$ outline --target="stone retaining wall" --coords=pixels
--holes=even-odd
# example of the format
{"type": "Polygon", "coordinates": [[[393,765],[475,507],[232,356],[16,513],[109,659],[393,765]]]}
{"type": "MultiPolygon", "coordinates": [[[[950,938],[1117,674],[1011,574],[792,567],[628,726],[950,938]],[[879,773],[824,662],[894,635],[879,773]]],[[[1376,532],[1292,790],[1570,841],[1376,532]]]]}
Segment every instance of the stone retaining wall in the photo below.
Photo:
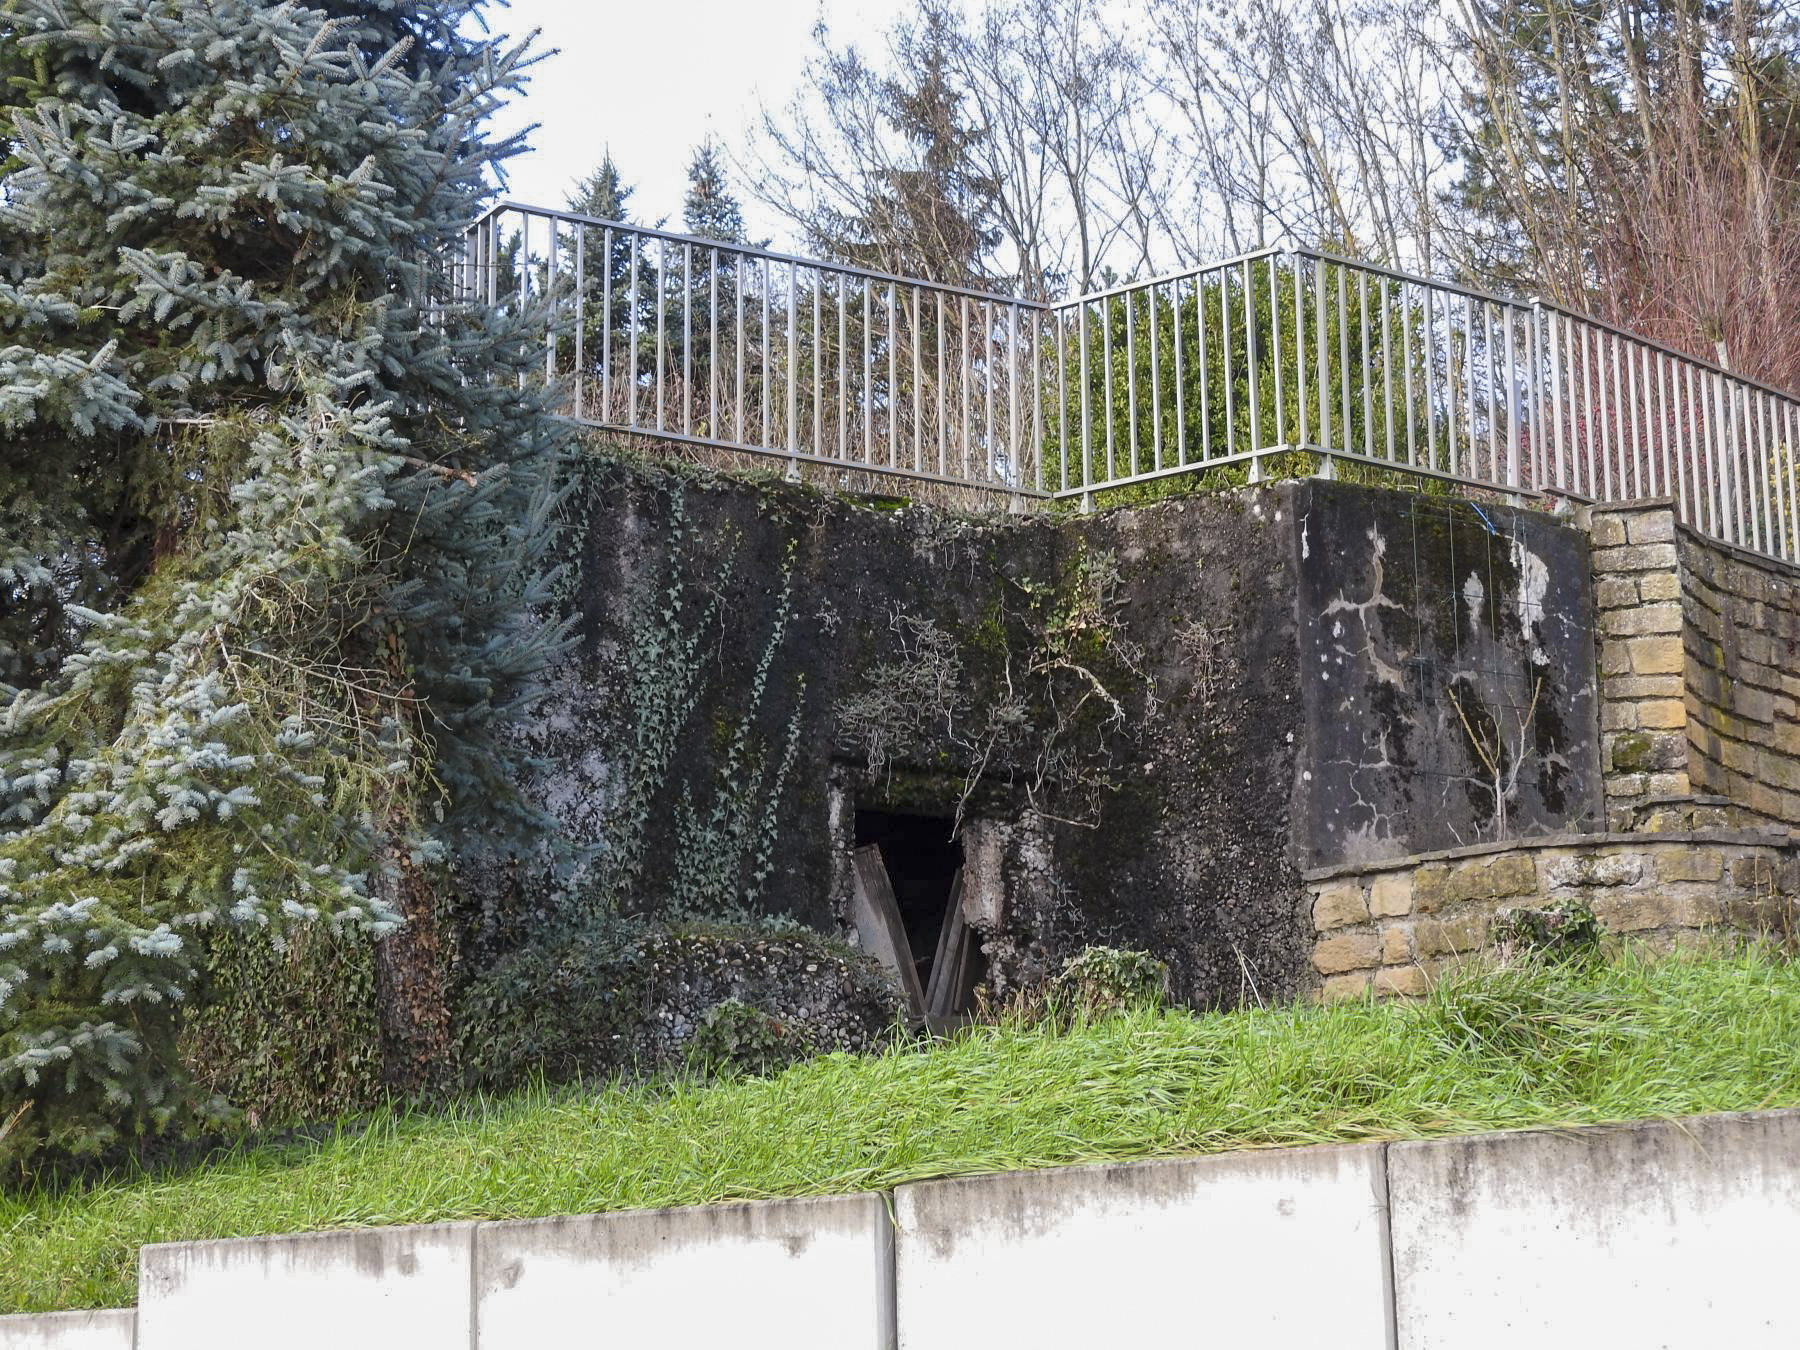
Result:
{"type": "Polygon", "coordinates": [[[1733,824],[1800,821],[1800,569],[1710,540],[1677,522],[1673,503],[1661,500],[1594,509],[1591,522],[1599,652],[1601,749],[1609,828],[1639,830],[1694,827],[1711,819],[1733,824]]]}
{"type": "Polygon", "coordinates": [[[1567,835],[1425,854],[1384,864],[1315,870],[1307,875],[1315,934],[1312,962],[1321,999],[1423,994],[1432,977],[1452,962],[1487,945],[1494,920],[1509,909],[1586,902],[1609,933],[1627,935],[1662,950],[1717,934],[1792,935],[1800,889],[1800,843],[1786,831],[1718,829],[1658,834],[1567,835]]]}

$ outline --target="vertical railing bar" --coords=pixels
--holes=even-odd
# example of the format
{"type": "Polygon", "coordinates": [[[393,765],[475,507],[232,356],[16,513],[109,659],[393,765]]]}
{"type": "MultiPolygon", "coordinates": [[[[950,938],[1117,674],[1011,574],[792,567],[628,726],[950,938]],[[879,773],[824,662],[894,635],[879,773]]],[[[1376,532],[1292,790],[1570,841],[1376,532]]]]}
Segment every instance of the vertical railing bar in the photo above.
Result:
{"type": "Polygon", "coordinates": [[[1201,420],[1202,453],[1201,463],[1211,459],[1211,433],[1210,368],[1206,324],[1205,272],[1196,275],[1196,332],[1200,390],[1199,406],[1197,412],[1201,420]]]}
{"type": "Polygon", "coordinates": [[[1139,471],[1139,440],[1137,420],[1137,394],[1135,352],[1135,318],[1132,291],[1126,291],[1122,296],[1125,318],[1126,355],[1127,423],[1129,435],[1130,473],[1135,476],[1139,471]]]}
{"type": "Polygon", "coordinates": [[[1677,428],[1674,408],[1671,404],[1669,374],[1670,361],[1666,353],[1658,351],[1656,357],[1658,396],[1657,440],[1661,464],[1661,484],[1663,493],[1675,495],[1678,501],[1678,517],[1685,520],[1686,489],[1679,470],[1679,456],[1673,452],[1677,428]]]}
{"type": "Polygon", "coordinates": [[[1147,332],[1150,349],[1152,415],[1153,462],[1155,470],[1160,471],[1163,465],[1161,419],[1159,342],[1157,303],[1158,284],[1152,282],[1147,289],[1149,317],[1147,332]]]}
{"type": "Polygon", "coordinates": [[[1056,332],[1059,456],[1059,491],[1067,491],[1069,484],[1069,469],[1067,377],[1068,367],[1066,308],[1059,308],[1054,311],[1056,332]]]}
{"type": "Polygon", "coordinates": [[[1235,429],[1235,382],[1231,364],[1232,334],[1231,310],[1229,294],[1231,275],[1229,268],[1220,268],[1221,336],[1223,365],[1222,370],[1226,407],[1227,455],[1236,454],[1235,429]]]}
{"type": "Polygon", "coordinates": [[[1544,311],[1540,308],[1539,312],[1543,315],[1550,349],[1549,354],[1551,369],[1550,389],[1551,401],[1549,411],[1552,424],[1555,453],[1554,480],[1559,489],[1572,490],[1573,485],[1569,470],[1563,413],[1563,408],[1566,400],[1563,382],[1563,354],[1566,343],[1562,332],[1563,318],[1556,310],[1544,311]]]}
{"type": "Polygon", "coordinates": [[[603,232],[603,263],[601,339],[602,405],[601,420],[612,420],[611,381],[612,367],[611,363],[612,297],[613,230],[609,225],[603,232]]]}
{"type": "Polygon", "coordinates": [[[587,381],[584,348],[586,280],[585,257],[585,239],[588,227],[578,223],[575,228],[576,310],[574,345],[575,388],[574,393],[574,418],[582,421],[584,414],[584,392],[587,381]]]}
{"type": "Polygon", "coordinates": [[[924,472],[923,449],[923,291],[916,283],[912,289],[912,317],[913,393],[913,467],[916,472],[924,472]]]}
{"type": "MultiPolygon", "coordinates": [[[[1484,299],[1481,303],[1482,325],[1483,370],[1485,374],[1489,456],[1486,480],[1493,483],[1501,478],[1501,461],[1498,436],[1498,401],[1496,385],[1496,365],[1494,357],[1494,306],[1484,299]]],[[[1475,477],[1479,479],[1484,476],[1477,473],[1475,477]]]]}
{"type": "Polygon", "coordinates": [[[786,406],[786,439],[790,455],[790,473],[797,478],[799,474],[798,382],[800,367],[798,348],[798,264],[790,260],[788,266],[787,289],[787,340],[784,355],[786,406]]]}
{"type": "Polygon", "coordinates": [[[1759,547],[1764,551],[1776,556],[1776,511],[1780,504],[1780,482],[1777,474],[1771,484],[1770,466],[1772,462],[1770,428],[1771,410],[1769,396],[1762,390],[1752,390],[1756,414],[1757,452],[1754,461],[1754,469],[1762,507],[1762,526],[1759,547]]]}
{"type": "Polygon", "coordinates": [[[682,430],[684,434],[692,434],[692,355],[691,306],[693,285],[692,270],[692,245],[684,242],[682,246],[683,267],[682,326],[682,430]]]}
{"type": "Polygon", "coordinates": [[[1732,532],[1731,543],[1743,543],[1745,538],[1742,501],[1737,470],[1737,398],[1731,377],[1727,374],[1719,376],[1715,406],[1719,420],[1719,471],[1725,502],[1725,512],[1732,532]]]}
{"type": "Polygon", "coordinates": [[[1684,360],[1679,367],[1686,386],[1684,429],[1684,455],[1686,462],[1686,475],[1692,483],[1691,516],[1689,523],[1708,533],[1712,519],[1709,480],[1704,474],[1707,436],[1704,408],[1705,394],[1703,381],[1696,381],[1696,366],[1684,360]]]}
{"type": "Polygon", "coordinates": [[[1573,321],[1579,334],[1582,369],[1581,397],[1578,406],[1580,412],[1583,460],[1587,473],[1586,492],[1604,499],[1610,498],[1610,474],[1603,452],[1596,461],[1595,446],[1601,435],[1597,420],[1597,407],[1594,391],[1596,383],[1592,353],[1592,331],[1586,322],[1573,321]]]}
{"type": "Polygon", "coordinates": [[[982,300],[980,308],[983,326],[981,349],[982,353],[985,391],[984,408],[983,481],[992,482],[995,476],[994,356],[994,344],[996,323],[994,301],[982,300]]]}
{"type": "Polygon", "coordinates": [[[1784,438],[1783,455],[1786,464],[1789,507],[1786,536],[1786,556],[1789,561],[1800,561],[1800,483],[1797,479],[1796,459],[1800,459],[1800,444],[1797,444],[1796,430],[1800,425],[1800,408],[1791,402],[1784,402],[1784,423],[1786,434],[1784,438]]]}
{"type": "Polygon", "coordinates": [[[1106,481],[1110,483],[1116,478],[1116,460],[1113,403],[1114,381],[1112,363],[1111,314],[1114,301],[1109,298],[1101,301],[1102,313],[1104,413],[1106,432],[1106,481]]]}
{"type": "Polygon", "coordinates": [[[1338,448],[1352,450],[1353,420],[1348,325],[1350,317],[1347,268],[1341,263],[1337,265],[1338,293],[1338,334],[1342,441],[1338,448]]]}
{"type": "Polygon", "coordinates": [[[1184,344],[1180,298],[1181,279],[1171,282],[1171,318],[1176,420],[1176,463],[1181,466],[1187,465],[1184,344]]]}
{"type": "Polygon", "coordinates": [[[637,393],[640,339],[640,295],[639,266],[640,236],[634,232],[630,235],[631,243],[628,298],[630,321],[629,326],[628,427],[637,427],[637,393]]]}
{"type": "Polygon", "coordinates": [[[936,316],[935,344],[937,363],[937,410],[938,474],[947,475],[947,450],[948,446],[946,336],[944,293],[940,290],[934,292],[936,316]]]}
{"type": "Polygon", "coordinates": [[[1426,391],[1426,416],[1427,430],[1425,467],[1436,469],[1438,465],[1436,434],[1437,393],[1436,388],[1436,363],[1437,327],[1435,289],[1427,283],[1420,285],[1424,322],[1424,332],[1422,336],[1422,352],[1426,391]]]}
{"type": "Polygon", "coordinates": [[[1465,357],[1464,370],[1464,390],[1467,419],[1467,447],[1466,478],[1472,480],[1480,479],[1478,457],[1479,452],[1476,386],[1474,299],[1466,294],[1464,300],[1465,323],[1464,344],[1465,357]]]}
{"type": "Polygon", "coordinates": [[[708,348],[708,435],[722,438],[722,430],[719,419],[719,383],[720,375],[718,346],[719,311],[718,296],[719,264],[719,248],[711,247],[709,251],[708,348]]]}
{"type": "Polygon", "coordinates": [[[1623,355],[1624,344],[1617,334],[1613,334],[1610,340],[1613,405],[1609,419],[1615,447],[1619,478],[1618,486],[1621,497],[1629,498],[1633,491],[1633,479],[1628,475],[1630,448],[1627,435],[1627,383],[1620,367],[1628,365],[1628,358],[1623,355]]]}
{"type": "Polygon", "coordinates": [[[873,293],[870,280],[865,277],[862,284],[863,304],[862,312],[863,362],[862,386],[859,401],[862,414],[863,448],[861,464],[872,467],[876,462],[873,445],[874,422],[875,418],[872,332],[873,328],[873,293]]]}
{"type": "Polygon", "coordinates": [[[1412,304],[1408,294],[1419,289],[1411,283],[1402,280],[1400,287],[1402,365],[1406,406],[1406,425],[1408,464],[1414,467],[1418,465],[1416,438],[1416,394],[1413,371],[1411,343],[1411,326],[1412,304]]]}
{"type": "Polygon", "coordinates": [[[1364,455],[1370,458],[1374,458],[1374,419],[1371,405],[1372,363],[1370,348],[1370,329],[1368,311],[1368,271],[1358,269],[1358,282],[1359,346],[1361,350],[1362,375],[1361,398],[1364,426],[1364,455]]]}
{"type": "Polygon", "coordinates": [[[850,275],[839,272],[834,286],[838,323],[838,342],[836,359],[838,392],[838,448],[837,457],[840,462],[847,462],[849,455],[849,388],[848,365],[849,361],[848,302],[850,275]]]}
{"type": "MultiPolygon", "coordinates": [[[[1264,448],[1260,423],[1260,394],[1257,370],[1258,352],[1255,338],[1254,277],[1249,258],[1241,263],[1244,293],[1246,390],[1250,416],[1250,449],[1257,452],[1264,448]]],[[[1252,461],[1252,477],[1258,476],[1261,464],[1260,459],[1252,461]]]]}
{"type": "Polygon", "coordinates": [[[744,265],[751,260],[749,254],[737,253],[734,268],[734,351],[735,375],[733,432],[735,441],[748,443],[746,420],[747,379],[746,372],[747,356],[746,313],[746,283],[753,269],[744,265]]]}
{"type": "Polygon", "coordinates": [[[1048,320],[1045,312],[1034,308],[1028,312],[1031,337],[1032,366],[1030,403],[1031,421],[1028,444],[1033,467],[1033,486],[1040,492],[1044,491],[1043,456],[1043,389],[1042,350],[1045,330],[1048,320]]]}
{"type": "MultiPolygon", "coordinates": [[[[1513,329],[1520,314],[1508,304],[1499,310],[1499,321],[1507,339],[1505,354],[1507,358],[1507,476],[1504,481],[1510,489],[1525,486],[1519,479],[1519,372],[1513,329]]],[[[1499,464],[1497,460],[1493,467],[1498,470],[1499,464]]]]}
{"type": "Polygon", "coordinates": [[[1295,378],[1297,399],[1296,442],[1303,446],[1309,442],[1308,387],[1307,375],[1309,364],[1305,350],[1307,327],[1305,304],[1306,287],[1301,272],[1303,260],[1297,253],[1288,258],[1292,268],[1295,309],[1294,335],[1295,339],[1295,378]]]}
{"type": "Polygon", "coordinates": [[[1328,449],[1332,444],[1331,424],[1334,401],[1331,397],[1327,364],[1328,344],[1328,327],[1326,289],[1326,262],[1320,258],[1313,258],[1312,262],[1314,289],[1315,331],[1314,356],[1318,402],[1317,444],[1328,449]]]}
{"type": "Polygon", "coordinates": [[[895,283],[891,282],[887,286],[888,378],[888,466],[898,468],[898,407],[899,403],[898,376],[899,316],[895,283]]]}
{"type": "Polygon", "coordinates": [[[666,388],[665,367],[667,363],[667,280],[669,272],[669,242],[666,238],[659,240],[658,258],[655,280],[656,310],[656,368],[654,389],[657,407],[656,414],[656,426],[658,430],[666,430],[666,388]]]}
{"type": "Polygon", "coordinates": [[[1708,487],[1708,511],[1711,527],[1708,532],[1729,542],[1731,538],[1730,522],[1726,515],[1725,502],[1720,473],[1720,434],[1718,422],[1718,376],[1711,372],[1703,372],[1700,378],[1702,427],[1705,443],[1705,468],[1708,487]]]}
{"type": "Polygon", "coordinates": [[[969,301],[966,295],[961,297],[961,368],[959,373],[962,409],[961,478],[969,480],[972,447],[971,391],[970,384],[972,368],[969,343],[969,301]]]}
{"type": "Polygon", "coordinates": [[[560,311],[560,266],[559,262],[560,222],[554,217],[548,217],[546,221],[548,235],[545,322],[545,380],[547,385],[553,385],[556,379],[556,326],[560,311]]]}
{"type": "Polygon", "coordinates": [[[1007,463],[1009,484],[1015,486],[1023,483],[1023,467],[1021,462],[1019,393],[1020,375],[1018,363],[1018,307],[1016,303],[1007,306],[1008,322],[1008,363],[1007,374],[1008,432],[1007,463]]]}
{"type": "Polygon", "coordinates": [[[815,266],[811,271],[812,325],[811,329],[812,371],[810,410],[814,459],[824,459],[823,418],[824,381],[823,360],[824,340],[823,317],[823,296],[825,285],[825,271],[815,266]]]}
{"type": "Polygon", "coordinates": [[[1548,471],[1544,425],[1544,402],[1547,392],[1544,386],[1543,316],[1537,303],[1534,299],[1524,312],[1527,340],[1527,370],[1525,394],[1527,402],[1530,454],[1530,487],[1542,492],[1552,476],[1548,471]]]}
{"type": "Polygon", "coordinates": [[[1089,302],[1084,299],[1079,302],[1077,327],[1080,369],[1079,386],[1081,425],[1082,476],[1081,485],[1084,490],[1090,489],[1093,483],[1092,458],[1091,400],[1089,342],[1087,330],[1088,324],[1089,302]]]}
{"type": "Polygon", "coordinates": [[[770,321],[770,300],[772,288],[772,271],[769,257],[762,258],[761,276],[759,343],[760,358],[759,362],[760,448],[772,449],[771,421],[772,415],[771,400],[772,378],[771,365],[772,347],[770,321]]]}
{"type": "MultiPolygon", "coordinates": [[[[522,316],[529,308],[530,234],[531,215],[523,212],[520,217],[520,244],[513,278],[516,289],[518,310],[522,316]]],[[[526,385],[526,374],[522,365],[518,377],[518,387],[523,390],[526,385]]]]}
{"type": "Polygon", "coordinates": [[[1395,419],[1392,401],[1394,385],[1392,367],[1392,303],[1389,279],[1385,272],[1379,279],[1379,299],[1382,321],[1382,396],[1386,441],[1385,457],[1390,464],[1398,462],[1395,419]]]}
{"type": "Polygon", "coordinates": [[[1285,395],[1282,365],[1279,288],[1275,254],[1270,254],[1267,260],[1270,296],[1271,331],[1268,349],[1272,357],[1276,424],[1276,444],[1287,444],[1287,423],[1285,409],[1285,395]]]}
{"type": "Polygon", "coordinates": [[[1642,424],[1639,408],[1639,396],[1638,363],[1633,359],[1641,350],[1636,343],[1627,343],[1625,350],[1627,404],[1630,416],[1633,465],[1632,481],[1638,498],[1651,495],[1647,487],[1648,478],[1643,447],[1642,424]]]}

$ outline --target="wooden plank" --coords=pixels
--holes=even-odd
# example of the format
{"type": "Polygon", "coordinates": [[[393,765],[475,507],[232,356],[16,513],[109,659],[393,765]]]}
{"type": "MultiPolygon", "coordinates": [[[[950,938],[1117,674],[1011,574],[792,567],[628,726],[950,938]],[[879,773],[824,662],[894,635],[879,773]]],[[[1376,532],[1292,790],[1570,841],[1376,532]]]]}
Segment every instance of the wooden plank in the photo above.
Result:
{"type": "Polygon", "coordinates": [[[890,880],[877,845],[866,845],[853,853],[854,881],[852,903],[852,920],[862,947],[896,974],[907,999],[910,1015],[915,1019],[924,1018],[925,1000],[890,880]]]}
{"type": "Polygon", "coordinates": [[[925,1000],[926,1015],[933,1019],[948,1017],[953,1010],[958,968],[965,964],[964,950],[967,944],[969,931],[962,914],[962,872],[959,868],[952,881],[949,900],[927,986],[925,1000]]]}

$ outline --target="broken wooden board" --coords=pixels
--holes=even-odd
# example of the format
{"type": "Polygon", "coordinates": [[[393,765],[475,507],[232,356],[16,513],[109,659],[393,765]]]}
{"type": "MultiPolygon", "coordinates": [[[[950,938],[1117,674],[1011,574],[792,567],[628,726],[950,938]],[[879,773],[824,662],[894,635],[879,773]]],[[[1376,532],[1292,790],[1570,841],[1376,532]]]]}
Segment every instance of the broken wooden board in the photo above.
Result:
{"type": "Polygon", "coordinates": [[[862,947],[896,974],[907,1000],[909,1016],[917,1021],[925,1016],[925,998],[912,957],[911,949],[886,868],[877,845],[866,845],[853,853],[852,921],[862,947]]]}
{"type": "Polygon", "coordinates": [[[930,975],[925,1000],[926,1017],[935,1022],[950,1019],[967,1010],[973,983],[973,949],[977,933],[967,925],[963,911],[963,871],[959,868],[952,881],[948,905],[930,975]]]}

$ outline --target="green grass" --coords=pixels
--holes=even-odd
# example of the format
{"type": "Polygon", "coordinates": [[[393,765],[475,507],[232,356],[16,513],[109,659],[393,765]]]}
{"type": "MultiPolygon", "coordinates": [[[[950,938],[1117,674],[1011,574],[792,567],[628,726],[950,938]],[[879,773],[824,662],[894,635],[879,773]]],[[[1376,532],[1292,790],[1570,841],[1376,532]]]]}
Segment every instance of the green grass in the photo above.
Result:
{"type": "Polygon", "coordinates": [[[1011,1027],[975,1029],[950,1042],[868,1058],[826,1057],[767,1080],[554,1092],[477,1103],[455,1116],[391,1115],[311,1145],[251,1151],[177,1175],[123,1177],[62,1192],[0,1195],[0,1312],[117,1305],[132,1302],[140,1243],[414,1222],[531,1216],[854,1191],[936,1176],[1259,1147],[1626,1120],[1800,1104],[1800,968],[1763,952],[1647,962],[1628,956],[1597,970],[1514,969],[1459,977],[1416,1006],[1356,1004],[1203,1015],[1144,1012],[1058,1032],[1011,1027]]]}

